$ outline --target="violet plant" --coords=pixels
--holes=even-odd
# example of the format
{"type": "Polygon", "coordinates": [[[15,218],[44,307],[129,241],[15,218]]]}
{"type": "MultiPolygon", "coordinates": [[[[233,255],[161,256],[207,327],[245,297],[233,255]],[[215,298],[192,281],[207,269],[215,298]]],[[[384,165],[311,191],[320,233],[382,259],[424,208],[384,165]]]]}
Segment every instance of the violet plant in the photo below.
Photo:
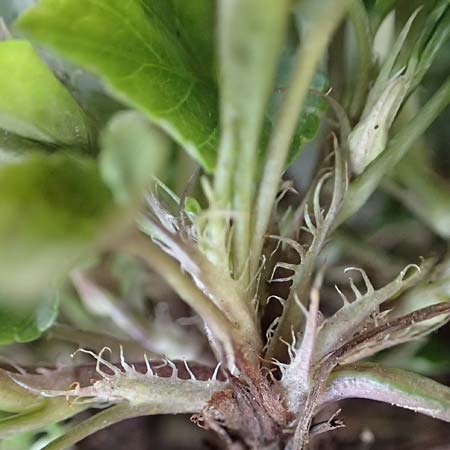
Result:
{"type": "Polygon", "coordinates": [[[37,340],[43,332],[80,345],[71,366],[22,367],[9,357],[0,372],[0,437],[5,438],[60,422],[92,407],[102,410],[69,429],[45,446],[45,450],[61,450],[112,424],[133,417],[160,414],[191,414],[195,423],[218,434],[225,449],[303,450],[313,445],[315,436],[345,426],[337,412],[324,421],[314,420],[321,411],[347,397],[378,400],[450,422],[450,388],[413,372],[384,366],[372,358],[383,350],[427,336],[450,320],[449,258],[443,251],[403,265],[387,284],[376,289],[364,269],[349,267],[349,288],[337,287],[334,294],[323,294],[327,249],[342,237],[343,223],[354,216],[380,186],[394,194],[439,236],[448,240],[448,185],[423,181],[424,187],[410,180],[422,179],[418,142],[450,101],[450,79],[446,79],[431,97],[421,104],[417,89],[445,46],[450,32],[450,6],[448,0],[409,5],[409,16],[403,21],[396,1],[328,0],[38,0],[9,29],[4,24],[0,46],[0,127],[2,131],[0,177],[0,340],[4,344],[37,340]],[[195,336],[160,313],[152,323],[127,304],[132,291],[143,297],[145,283],[156,286],[156,274],[166,287],[151,291],[156,297],[171,290],[200,318],[195,336]],[[76,293],[89,310],[109,317],[126,335],[110,336],[107,330],[88,331],[55,324],[59,310],[68,311],[68,292],[76,293]],[[340,92],[330,70],[333,40],[344,23],[354,32],[357,49],[354,76],[340,92]],[[309,187],[293,207],[285,171],[317,133],[314,145],[321,153],[309,187]],[[104,260],[119,255],[139,270],[139,275],[127,289],[111,285],[111,268],[104,260]],[[381,58],[375,59],[374,38],[385,16],[397,14],[398,22],[381,58]],[[330,295],[343,303],[330,312],[330,295]],[[102,82],[84,87],[82,81],[95,79],[102,82]],[[195,165],[180,154],[185,150],[195,165]],[[175,171],[174,158],[183,161],[175,171]]]}

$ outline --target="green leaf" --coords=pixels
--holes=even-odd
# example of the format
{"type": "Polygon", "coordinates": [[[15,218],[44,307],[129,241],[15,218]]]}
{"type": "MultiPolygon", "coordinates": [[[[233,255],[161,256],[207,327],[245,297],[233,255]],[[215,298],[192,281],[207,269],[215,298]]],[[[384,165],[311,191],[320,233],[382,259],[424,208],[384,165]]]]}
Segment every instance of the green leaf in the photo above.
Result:
{"type": "Polygon", "coordinates": [[[73,426],[64,434],[51,442],[41,450],[62,450],[72,448],[75,444],[91,435],[112,425],[132,418],[147,415],[156,414],[155,408],[151,405],[136,407],[131,407],[128,403],[124,403],[105,409],[73,426]]]}
{"type": "Polygon", "coordinates": [[[0,266],[0,284],[4,293],[13,295],[34,296],[49,287],[49,283],[66,272],[95,242],[109,235],[112,217],[112,200],[110,192],[101,180],[95,163],[91,160],[73,157],[63,154],[48,155],[34,155],[17,164],[5,164],[0,167],[0,260],[4,262],[0,266]]]}
{"type": "Polygon", "coordinates": [[[336,370],[332,375],[327,389],[322,398],[322,403],[335,402],[347,398],[363,398],[386,402],[396,406],[405,408],[446,421],[450,423],[450,388],[434,381],[413,373],[397,369],[390,369],[368,364],[344,366],[336,370]]]}
{"type": "MultiPolygon", "coordinates": [[[[434,261],[430,259],[423,262],[422,267],[410,265],[403,269],[395,279],[382,288],[375,290],[364,271],[361,271],[366,287],[366,294],[355,291],[356,298],[351,303],[346,300],[343,307],[338,310],[330,317],[324,321],[320,328],[317,336],[315,354],[316,360],[319,360],[327,354],[339,347],[342,343],[346,341],[360,329],[371,315],[387,300],[396,298],[406,289],[413,286],[427,274],[434,261]],[[411,268],[417,270],[412,274],[408,273],[411,268]]],[[[349,279],[352,288],[354,283],[352,278],[349,279]]]]}
{"type": "Polygon", "coordinates": [[[374,30],[377,30],[380,25],[384,19],[395,6],[398,0],[374,0],[368,1],[366,0],[366,3],[372,3],[370,10],[370,14],[374,30]]]}
{"type": "Polygon", "coordinates": [[[41,429],[30,432],[21,433],[6,439],[0,441],[0,450],[41,450],[50,442],[62,435],[65,428],[65,424],[49,424],[49,425],[41,429]]]}
{"type": "MultiPolygon", "coordinates": [[[[206,75],[216,78],[214,57],[215,43],[215,0],[198,0],[194,1],[178,0],[171,0],[175,14],[177,31],[184,40],[185,45],[189,47],[199,68],[203,70],[206,75]]],[[[165,1],[170,4],[170,0],[165,1]]]]}
{"type": "Polygon", "coordinates": [[[123,112],[115,115],[101,136],[102,151],[100,158],[100,171],[105,182],[111,189],[118,204],[123,205],[133,203],[142,198],[144,192],[149,186],[150,182],[154,175],[159,173],[166,162],[169,151],[169,142],[167,138],[161,131],[150,125],[146,119],[136,112],[123,112]]]}
{"type": "Polygon", "coordinates": [[[88,142],[88,130],[86,125],[84,113],[65,88],[55,77],[51,71],[40,58],[29,42],[18,40],[0,41],[0,61],[2,68],[0,72],[0,128],[24,137],[48,143],[86,146],[88,142]]]}
{"type": "Polygon", "coordinates": [[[450,35],[450,5],[448,0],[440,0],[430,12],[424,25],[420,36],[411,57],[412,60],[418,58],[418,64],[414,74],[414,86],[419,84],[429,69],[434,60],[449,39],[450,35]]]}
{"type": "MultiPolygon", "coordinates": [[[[8,437],[17,435],[19,433],[37,430],[47,426],[67,419],[88,408],[88,405],[82,405],[74,402],[70,403],[64,398],[57,398],[53,399],[44,399],[43,405],[28,411],[23,412],[1,419],[0,420],[0,440],[8,437]]],[[[27,391],[23,389],[21,390],[26,393],[27,391]]]]}
{"type": "Polygon", "coordinates": [[[193,197],[189,196],[187,196],[185,202],[185,211],[195,216],[200,214],[202,210],[201,206],[197,199],[193,197]]]}
{"type": "MultiPolygon", "coordinates": [[[[437,303],[450,301],[450,255],[447,255],[433,270],[429,276],[425,278],[422,282],[412,288],[404,294],[395,307],[388,316],[388,318],[397,317],[408,314],[414,311],[437,303]]],[[[446,323],[446,316],[438,316],[438,317],[421,323],[417,323],[409,327],[409,332],[413,332],[428,327],[433,324],[442,323],[446,323]]]]}
{"type": "MultiPolygon", "coordinates": [[[[439,176],[433,169],[429,161],[422,157],[423,153],[411,152],[408,158],[404,158],[399,164],[393,174],[394,182],[387,185],[388,191],[394,195],[408,208],[425,224],[432,230],[444,239],[450,239],[450,183],[445,179],[439,176]]],[[[427,150],[422,148],[418,148],[418,150],[427,150]]]]}
{"type": "MultiPolygon", "coordinates": [[[[42,406],[46,401],[46,399],[40,397],[36,394],[30,392],[21,387],[9,377],[8,372],[0,369],[0,411],[10,413],[22,413],[34,410],[42,406]]],[[[2,422],[1,417],[0,422],[2,422]]]]}
{"type": "Polygon", "coordinates": [[[322,117],[327,110],[328,104],[325,98],[319,95],[318,91],[324,94],[329,88],[329,81],[325,73],[319,71],[315,75],[312,81],[310,88],[318,92],[310,92],[306,97],[304,108],[300,116],[299,121],[288,156],[287,166],[290,166],[297,158],[300,154],[305,144],[315,138],[319,130],[322,117]]]}
{"type": "MultiPolygon", "coordinates": [[[[147,116],[164,129],[210,172],[214,168],[216,156],[217,126],[217,95],[214,82],[197,69],[196,58],[182,36],[177,35],[176,19],[168,2],[157,0],[133,0],[125,2],[121,0],[41,0],[37,6],[27,11],[18,22],[19,27],[33,38],[51,48],[70,60],[101,76],[113,92],[133,106],[145,112],[147,116]]],[[[197,36],[203,32],[199,26],[197,36]]]]}
{"type": "MultiPolygon", "coordinates": [[[[329,81],[327,76],[324,72],[319,70],[315,74],[310,86],[311,91],[307,94],[304,107],[298,121],[294,137],[288,155],[287,168],[298,158],[305,144],[315,138],[319,130],[321,118],[327,110],[328,104],[325,98],[318,93],[320,92],[325,93],[329,88],[329,81]]],[[[296,61],[295,59],[298,43],[297,41],[290,42],[295,38],[291,37],[280,58],[275,84],[275,89],[271,97],[269,107],[268,116],[271,127],[273,126],[277,114],[281,106],[287,90],[289,80],[296,61]]]]}
{"type": "Polygon", "coordinates": [[[10,344],[16,342],[28,342],[36,339],[56,321],[59,301],[57,292],[53,289],[47,293],[42,295],[39,299],[25,300],[20,303],[8,301],[2,297],[0,300],[0,345],[10,344]]]}
{"type": "Polygon", "coordinates": [[[6,162],[19,161],[32,153],[39,152],[48,152],[55,149],[51,145],[31,140],[17,135],[8,131],[0,129],[0,164],[6,162]]]}

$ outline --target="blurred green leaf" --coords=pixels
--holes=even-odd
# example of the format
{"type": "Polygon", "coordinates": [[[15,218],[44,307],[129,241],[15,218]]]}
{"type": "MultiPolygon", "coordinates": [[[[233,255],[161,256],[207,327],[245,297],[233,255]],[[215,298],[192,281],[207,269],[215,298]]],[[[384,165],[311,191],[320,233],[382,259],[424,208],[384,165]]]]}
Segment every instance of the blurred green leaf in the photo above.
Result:
{"type": "MultiPolygon", "coordinates": [[[[54,398],[50,399],[45,399],[42,405],[28,412],[24,412],[16,414],[0,419],[0,439],[14,436],[20,433],[34,431],[69,418],[88,408],[88,405],[82,405],[75,403],[68,403],[65,398],[54,398]]],[[[27,392],[24,388],[21,392],[27,392]]]]}
{"type": "MultiPolygon", "coordinates": [[[[433,231],[444,239],[450,239],[450,183],[435,172],[428,161],[422,157],[423,153],[413,152],[400,162],[393,174],[393,182],[385,185],[388,190],[433,231]]],[[[418,150],[426,150],[422,148],[418,150]]]]}
{"type": "Polygon", "coordinates": [[[150,125],[146,119],[136,112],[123,112],[115,115],[101,136],[102,152],[100,158],[100,169],[103,179],[112,191],[118,204],[125,205],[141,200],[143,194],[148,187],[153,176],[158,174],[166,161],[170,151],[168,139],[161,131],[150,125]]]}
{"type": "Polygon", "coordinates": [[[374,31],[375,31],[386,17],[392,10],[395,6],[398,0],[365,0],[365,4],[366,4],[369,10],[370,16],[374,31]]]}
{"type": "MultiPolygon", "coordinates": [[[[39,396],[26,390],[13,381],[5,370],[0,370],[0,411],[10,413],[24,413],[35,410],[45,405],[46,399],[39,396]]],[[[3,419],[0,418],[1,423],[3,419]]]]}
{"type": "MultiPolygon", "coordinates": [[[[319,130],[322,117],[327,110],[328,104],[325,98],[318,93],[322,92],[324,94],[329,88],[329,82],[328,78],[324,72],[318,71],[314,76],[310,88],[312,91],[307,94],[304,108],[300,116],[295,134],[290,149],[288,157],[287,166],[290,166],[297,158],[300,154],[305,144],[315,138],[319,130]]],[[[275,120],[275,117],[283,99],[289,74],[294,62],[294,53],[282,56],[281,62],[277,79],[277,88],[271,97],[270,104],[269,116],[271,123],[275,120]]]]}
{"type": "Polygon", "coordinates": [[[51,424],[43,429],[39,429],[32,432],[25,432],[4,440],[0,441],[0,450],[43,450],[47,444],[62,435],[64,431],[64,426],[60,424],[51,424]]]}
{"type": "Polygon", "coordinates": [[[27,300],[18,305],[17,302],[8,301],[4,298],[0,299],[0,345],[10,344],[16,342],[28,342],[36,339],[53,324],[57,317],[58,305],[59,302],[56,290],[52,290],[33,301],[27,300]]]}
{"type": "Polygon", "coordinates": [[[197,215],[201,213],[202,209],[200,204],[197,199],[191,196],[188,196],[185,201],[185,210],[189,213],[193,215],[197,215]]]}
{"type": "Polygon", "coordinates": [[[0,3],[0,16],[4,19],[7,24],[15,20],[20,13],[25,9],[31,6],[36,0],[2,0],[0,3]]]}
{"type": "Polygon", "coordinates": [[[0,61],[2,69],[0,73],[0,127],[21,136],[43,142],[86,146],[88,142],[88,133],[84,113],[62,84],[58,81],[51,71],[40,58],[29,42],[18,40],[0,41],[0,61]]]}
{"type": "Polygon", "coordinates": [[[448,0],[439,0],[434,8],[429,14],[423,27],[421,35],[415,46],[412,59],[417,58],[418,63],[414,76],[414,82],[416,86],[421,82],[439,52],[449,39],[450,35],[450,5],[448,0]]]}
{"type": "Polygon", "coordinates": [[[56,154],[51,156],[35,155],[17,164],[6,164],[0,167],[0,258],[3,262],[0,267],[0,284],[5,294],[33,296],[46,289],[55,278],[66,273],[82,254],[90,250],[97,240],[104,239],[112,219],[112,204],[111,193],[101,180],[95,163],[91,160],[73,157],[63,154],[56,154]]]}
{"type": "MultiPolygon", "coordinates": [[[[100,75],[118,96],[146,113],[152,120],[163,128],[209,171],[214,168],[216,156],[217,126],[217,95],[214,82],[197,69],[197,57],[190,46],[185,45],[186,38],[179,34],[176,24],[177,17],[174,13],[170,2],[158,0],[133,0],[126,2],[119,0],[41,0],[37,6],[27,11],[18,21],[19,28],[38,41],[48,46],[70,60],[100,75]]],[[[201,41],[204,30],[199,26],[187,34],[192,45],[194,30],[201,41]]],[[[189,5],[191,2],[178,2],[176,6],[189,5]]]]}
{"type": "Polygon", "coordinates": [[[40,142],[34,141],[4,130],[0,129],[0,164],[6,162],[19,161],[24,157],[28,156],[32,153],[37,152],[47,152],[54,150],[54,146],[40,142]]]}

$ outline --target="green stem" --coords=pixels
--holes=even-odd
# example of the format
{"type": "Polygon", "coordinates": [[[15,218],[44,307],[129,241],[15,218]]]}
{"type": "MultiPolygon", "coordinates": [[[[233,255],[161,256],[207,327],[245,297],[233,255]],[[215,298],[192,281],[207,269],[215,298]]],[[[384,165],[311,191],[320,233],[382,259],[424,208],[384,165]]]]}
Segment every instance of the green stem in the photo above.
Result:
{"type": "Polygon", "coordinates": [[[450,77],[449,77],[432,97],[421,109],[414,119],[413,119],[390,140],[386,148],[366,169],[361,176],[357,178],[350,184],[349,189],[345,197],[344,203],[336,221],[335,226],[336,227],[357,212],[365,203],[378,186],[387,173],[402,159],[414,143],[427,129],[435,119],[450,102],[450,77]]]}
{"type": "Polygon", "coordinates": [[[225,348],[228,355],[232,354],[232,338],[234,327],[220,309],[204,294],[200,291],[194,283],[183,271],[177,262],[166,254],[148,237],[139,233],[122,243],[121,249],[144,260],[153,270],[163,277],[174,290],[203,320],[213,335],[225,348]]]}
{"type": "Polygon", "coordinates": [[[153,406],[148,405],[137,407],[131,407],[128,403],[113,406],[96,414],[88,419],[82,422],[71,429],[65,434],[49,443],[43,450],[63,450],[68,448],[85,438],[101,430],[124,420],[136,417],[158,413],[153,406]]]}
{"type": "Polygon", "coordinates": [[[285,37],[291,2],[290,0],[242,0],[233,3],[226,0],[222,2],[224,17],[230,14],[232,20],[224,21],[223,43],[226,47],[222,53],[223,71],[229,78],[229,101],[223,104],[228,107],[229,125],[239,152],[239,162],[236,166],[233,194],[233,206],[236,213],[233,238],[234,244],[235,272],[246,288],[250,282],[249,262],[249,252],[251,240],[251,221],[256,189],[259,177],[259,148],[260,136],[264,123],[264,117],[268,101],[272,92],[277,65],[285,37]],[[244,60],[243,53],[249,55],[244,60]],[[243,96],[244,91],[247,95],[243,96]]]}
{"type": "Polygon", "coordinates": [[[350,107],[349,114],[351,118],[357,118],[363,108],[368,88],[371,64],[372,64],[372,52],[373,38],[370,27],[370,21],[364,5],[361,0],[354,0],[351,5],[349,11],[349,15],[354,28],[359,49],[358,76],[354,87],[352,101],[350,107]]]}
{"type": "Polygon", "coordinates": [[[208,222],[209,231],[211,234],[211,250],[209,250],[210,259],[217,265],[230,270],[231,260],[230,256],[227,250],[227,241],[230,230],[230,220],[225,211],[231,209],[232,203],[232,187],[237,155],[237,150],[234,144],[231,133],[227,133],[221,137],[217,167],[214,178],[214,198],[213,209],[219,213],[219,217],[214,217],[208,222]]]}
{"type": "Polygon", "coordinates": [[[233,235],[234,266],[235,276],[241,280],[244,287],[248,286],[250,279],[248,260],[250,241],[251,211],[253,206],[257,175],[258,143],[257,138],[252,141],[247,138],[245,143],[240,146],[240,162],[236,167],[236,172],[234,180],[235,189],[234,190],[233,207],[236,214],[233,235]]]}
{"type": "Polygon", "coordinates": [[[250,257],[250,273],[253,274],[257,271],[264,243],[265,234],[268,227],[274,203],[285,166],[289,149],[308,90],[318,64],[328,43],[330,37],[343,16],[351,0],[324,0],[320,2],[313,0],[303,0],[299,12],[305,19],[305,24],[302,43],[297,55],[297,60],[286,95],[278,116],[275,128],[270,140],[262,177],[257,195],[255,210],[254,214],[255,220],[250,257]]]}

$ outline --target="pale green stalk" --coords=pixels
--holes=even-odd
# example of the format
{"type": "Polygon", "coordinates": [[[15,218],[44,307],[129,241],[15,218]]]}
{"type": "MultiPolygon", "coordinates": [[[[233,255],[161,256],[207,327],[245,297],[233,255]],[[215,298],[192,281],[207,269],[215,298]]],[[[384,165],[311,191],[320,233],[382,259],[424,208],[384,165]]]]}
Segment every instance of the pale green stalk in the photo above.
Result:
{"type": "Polygon", "coordinates": [[[213,335],[225,348],[228,355],[233,355],[232,342],[233,326],[220,309],[204,294],[198,289],[194,283],[182,270],[178,263],[162,251],[151,239],[140,234],[136,234],[130,239],[124,242],[120,247],[122,250],[127,252],[142,259],[156,272],[163,277],[166,281],[180,297],[202,318],[213,335]]]}
{"type": "MultiPolygon", "coordinates": [[[[233,267],[234,277],[241,280],[246,287],[249,283],[248,258],[250,239],[251,212],[258,178],[259,140],[264,121],[266,105],[272,90],[272,85],[281,48],[290,7],[290,0],[280,0],[275,3],[271,0],[220,0],[218,4],[218,51],[220,66],[219,80],[221,98],[220,107],[221,139],[215,185],[215,198],[220,208],[233,208],[233,229],[232,233],[233,267]]],[[[216,236],[220,244],[218,250],[223,249],[223,236],[227,234],[222,231],[216,236]]]]}
{"type": "Polygon", "coordinates": [[[49,443],[43,450],[63,450],[68,448],[85,438],[101,430],[121,421],[128,419],[145,415],[158,414],[162,412],[152,405],[148,405],[136,407],[132,407],[127,403],[117,405],[109,408],[98,413],[86,420],[75,426],[62,436],[49,443]]]}
{"type": "MultiPolygon", "coordinates": [[[[214,180],[214,202],[211,209],[218,211],[220,215],[231,208],[232,200],[232,185],[236,159],[237,155],[237,150],[233,143],[230,135],[223,135],[220,143],[218,160],[214,180]]],[[[230,256],[227,251],[227,241],[230,230],[230,219],[225,213],[223,218],[214,216],[208,221],[208,231],[209,235],[208,249],[207,253],[210,260],[215,264],[227,270],[231,270],[230,264],[231,260],[230,256]]]]}
{"type": "Polygon", "coordinates": [[[308,90],[318,64],[333,32],[342,18],[350,4],[350,0],[326,0],[319,2],[315,0],[304,0],[300,5],[298,11],[305,19],[301,45],[297,55],[297,59],[289,85],[270,140],[262,177],[259,187],[254,214],[255,219],[250,256],[250,273],[253,274],[257,271],[261,256],[265,236],[269,223],[274,203],[285,166],[289,149],[308,90]]]}

